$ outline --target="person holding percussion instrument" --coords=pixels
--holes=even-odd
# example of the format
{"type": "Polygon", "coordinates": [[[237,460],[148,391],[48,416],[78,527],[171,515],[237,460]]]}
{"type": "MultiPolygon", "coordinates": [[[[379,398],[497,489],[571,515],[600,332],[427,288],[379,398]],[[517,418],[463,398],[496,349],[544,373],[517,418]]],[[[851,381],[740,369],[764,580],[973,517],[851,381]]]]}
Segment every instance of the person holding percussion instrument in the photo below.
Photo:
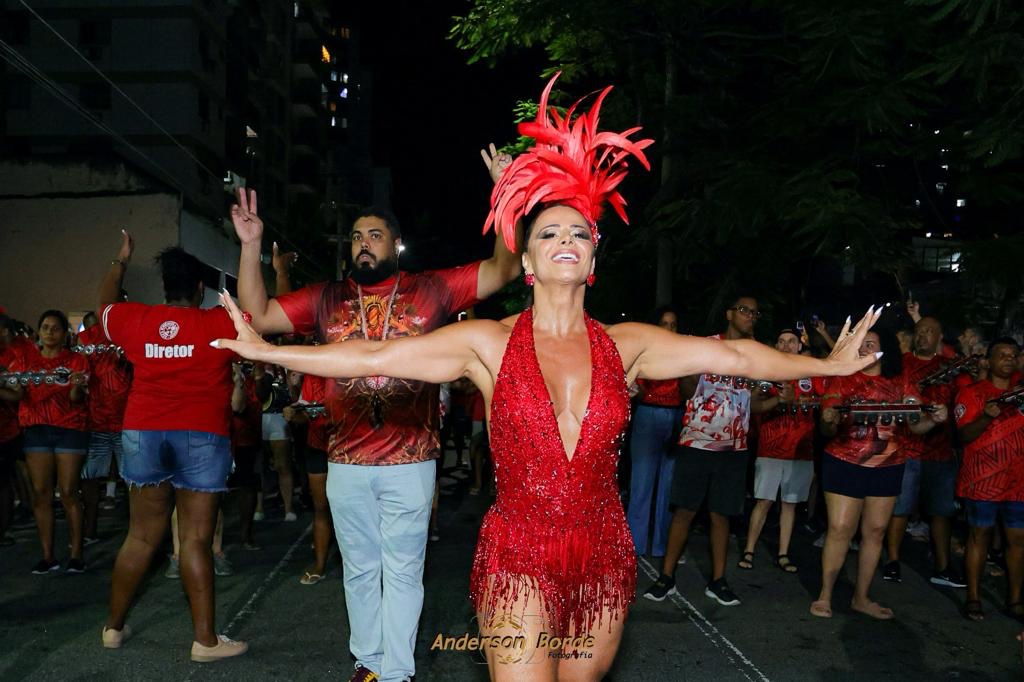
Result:
{"type": "Polygon", "coordinates": [[[1024,615],[1021,592],[1024,575],[1024,461],[1021,456],[1024,451],[1024,417],[1021,406],[1024,402],[1024,389],[1019,384],[1017,369],[1020,348],[1014,339],[1006,337],[994,340],[988,350],[989,377],[963,389],[956,395],[954,415],[960,438],[964,446],[963,462],[957,480],[956,494],[964,499],[970,531],[968,538],[966,556],[967,598],[963,615],[978,622],[985,617],[980,596],[980,580],[997,516],[1001,515],[1008,543],[1005,552],[1008,582],[1008,610],[1019,619],[1024,615]]]}
{"type": "Polygon", "coordinates": [[[33,509],[43,556],[32,570],[33,574],[41,575],[60,570],[60,565],[54,556],[54,519],[53,502],[55,477],[66,514],[71,550],[66,569],[67,573],[82,573],[86,569],[83,559],[83,511],[80,496],[80,475],[89,445],[87,395],[88,363],[85,357],[68,349],[69,324],[66,315],[58,310],[47,310],[40,316],[38,325],[40,348],[39,353],[25,353],[8,367],[9,379],[0,388],[0,399],[19,402],[19,422],[23,430],[23,445],[33,490],[33,509]]]}
{"type": "Polygon", "coordinates": [[[822,586],[818,599],[810,605],[811,615],[827,618],[832,616],[833,587],[846,558],[850,541],[860,527],[861,538],[857,577],[851,608],[876,619],[892,619],[894,611],[871,600],[868,591],[881,553],[882,541],[901,487],[906,455],[906,430],[920,435],[947,419],[947,406],[925,406],[916,386],[910,384],[904,375],[897,341],[893,335],[869,330],[860,347],[860,357],[877,356],[877,361],[856,374],[831,380],[822,401],[821,431],[828,437],[822,464],[822,483],[825,494],[829,523],[822,555],[822,586]]]}

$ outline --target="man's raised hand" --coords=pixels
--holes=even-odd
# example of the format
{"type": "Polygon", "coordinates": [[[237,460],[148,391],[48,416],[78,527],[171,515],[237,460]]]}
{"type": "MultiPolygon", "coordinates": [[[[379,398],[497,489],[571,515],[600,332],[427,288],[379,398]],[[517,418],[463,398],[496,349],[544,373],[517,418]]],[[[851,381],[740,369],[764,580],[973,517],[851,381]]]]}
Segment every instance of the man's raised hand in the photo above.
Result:
{"type": "Polygon", "coordinates": [[[481,148],[480,153],[483,161],[489,172],[493,182],[496,183],[509,165],[511,165],[513,158],[510,154],[504,153],[498,153],[494,144],[490,143],[487,150],[481,148]]]}
{"type": "Polygon", "coordinates": [[[237,234],[243,244],[259,243],[262,237],[263,229],[263,223],[257,214],[257,196],[255,191],[242,187],[237,190],[238,203],[231,206],[231,218],[237,234]]]}

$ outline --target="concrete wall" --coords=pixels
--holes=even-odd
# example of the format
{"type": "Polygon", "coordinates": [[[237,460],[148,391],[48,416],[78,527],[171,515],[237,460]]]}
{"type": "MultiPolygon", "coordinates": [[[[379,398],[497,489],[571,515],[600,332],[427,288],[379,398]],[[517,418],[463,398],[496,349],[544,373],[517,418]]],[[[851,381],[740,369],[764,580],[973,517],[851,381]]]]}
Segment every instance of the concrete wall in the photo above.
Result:
{"type": "Polygon", "coordinates": [[[132,300],[147,303],[160,303],[163,297],[159,274],[152,263],[153,256],[164,247],[178,243],[180,207],[178,197],[169,193],[59,198],[36,197],[0,198],[0,303],[10,315],[35,327],[39,313],[48,308],[59,308],[71,313],[95,309],[99,284],[120,246],[120,229],[125,228],[134,236],[136,247],[135,254],[126,274],[125,286],[132,300]]]}

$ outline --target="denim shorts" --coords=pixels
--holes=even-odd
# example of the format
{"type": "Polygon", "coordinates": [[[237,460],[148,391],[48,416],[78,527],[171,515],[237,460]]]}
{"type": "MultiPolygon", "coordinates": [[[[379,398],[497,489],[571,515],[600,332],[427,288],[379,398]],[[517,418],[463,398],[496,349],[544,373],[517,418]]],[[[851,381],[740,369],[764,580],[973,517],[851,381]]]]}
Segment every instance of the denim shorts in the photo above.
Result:
{"type": "Polygon", "coordinates": [[[1024,528],[1024,502],[1018,501],[983,501],[968,499],[964,499],[968,523],[970,527],[990,528],[996,525],[997,515],[1001,514],[1005,527],[1015,529],[1024,528]]]}
{"type": "Polygon", "coordinates": [[[226,483],[232,469],[232,460],[229,440],[226,436],[199,431],[173,430],[169,431],[137,430],[123,430],[122,435],[122,455],[120,463],[120,476],[130,485],[144,486],[155,485],[168,481],[176,488],[209,493],[223,492],[228,489],[226,483]]]}
{"type": "Polygon", "coordinates": [[[112,461],[117,461],[121,460],[122,442],[121,431],[114,432],[92,432],[90,436],[88,455],[81,474],[82,480],[104,479],[108,478],[112,461]]]}
{"type": "Polygon", "coordinates": [[[89,432],[48,425],[34,425],[23,429],[23,448],[25,452],[42,451],[83,455],[87,453],[89,444],[89,432]]]}
{"type": "Polygon", "coordinates": [[[915,511],[919,498],[923,504],[922,513],[931,516],[951,517],[955,515],[955,484],[959,466],[954,458],[944,461],[924,461],[910,458],[906,460],[902,487],[893,512],[894,516],[909,516],[915,511]]]}

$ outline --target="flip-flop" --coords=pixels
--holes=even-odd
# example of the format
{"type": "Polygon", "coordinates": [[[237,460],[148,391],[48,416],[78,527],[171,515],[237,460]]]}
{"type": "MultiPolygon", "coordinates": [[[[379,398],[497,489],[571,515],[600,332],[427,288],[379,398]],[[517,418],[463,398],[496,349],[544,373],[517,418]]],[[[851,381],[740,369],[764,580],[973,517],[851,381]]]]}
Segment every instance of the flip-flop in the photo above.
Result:
{"type": "Polygon", "coordinates": [[[963,609],[963,615],[968,619],[977,622],[983,621],[985,617],[984,611],[980,600],[969,600],[965,602],[963,609]]]}
{"type": "Polygon", "coordinates": [[[754,567],[754,552],[743,552],[741,559],[737,562],[737,566],[741,569],[746,570],[752,570],[754,567]]]}
{"type": "Polygon", "coordinates": [[[324,576],[320,574],[308,572],[305,572],[299,582],[304,585],[314,585],[323,580],[324,576]]]}

